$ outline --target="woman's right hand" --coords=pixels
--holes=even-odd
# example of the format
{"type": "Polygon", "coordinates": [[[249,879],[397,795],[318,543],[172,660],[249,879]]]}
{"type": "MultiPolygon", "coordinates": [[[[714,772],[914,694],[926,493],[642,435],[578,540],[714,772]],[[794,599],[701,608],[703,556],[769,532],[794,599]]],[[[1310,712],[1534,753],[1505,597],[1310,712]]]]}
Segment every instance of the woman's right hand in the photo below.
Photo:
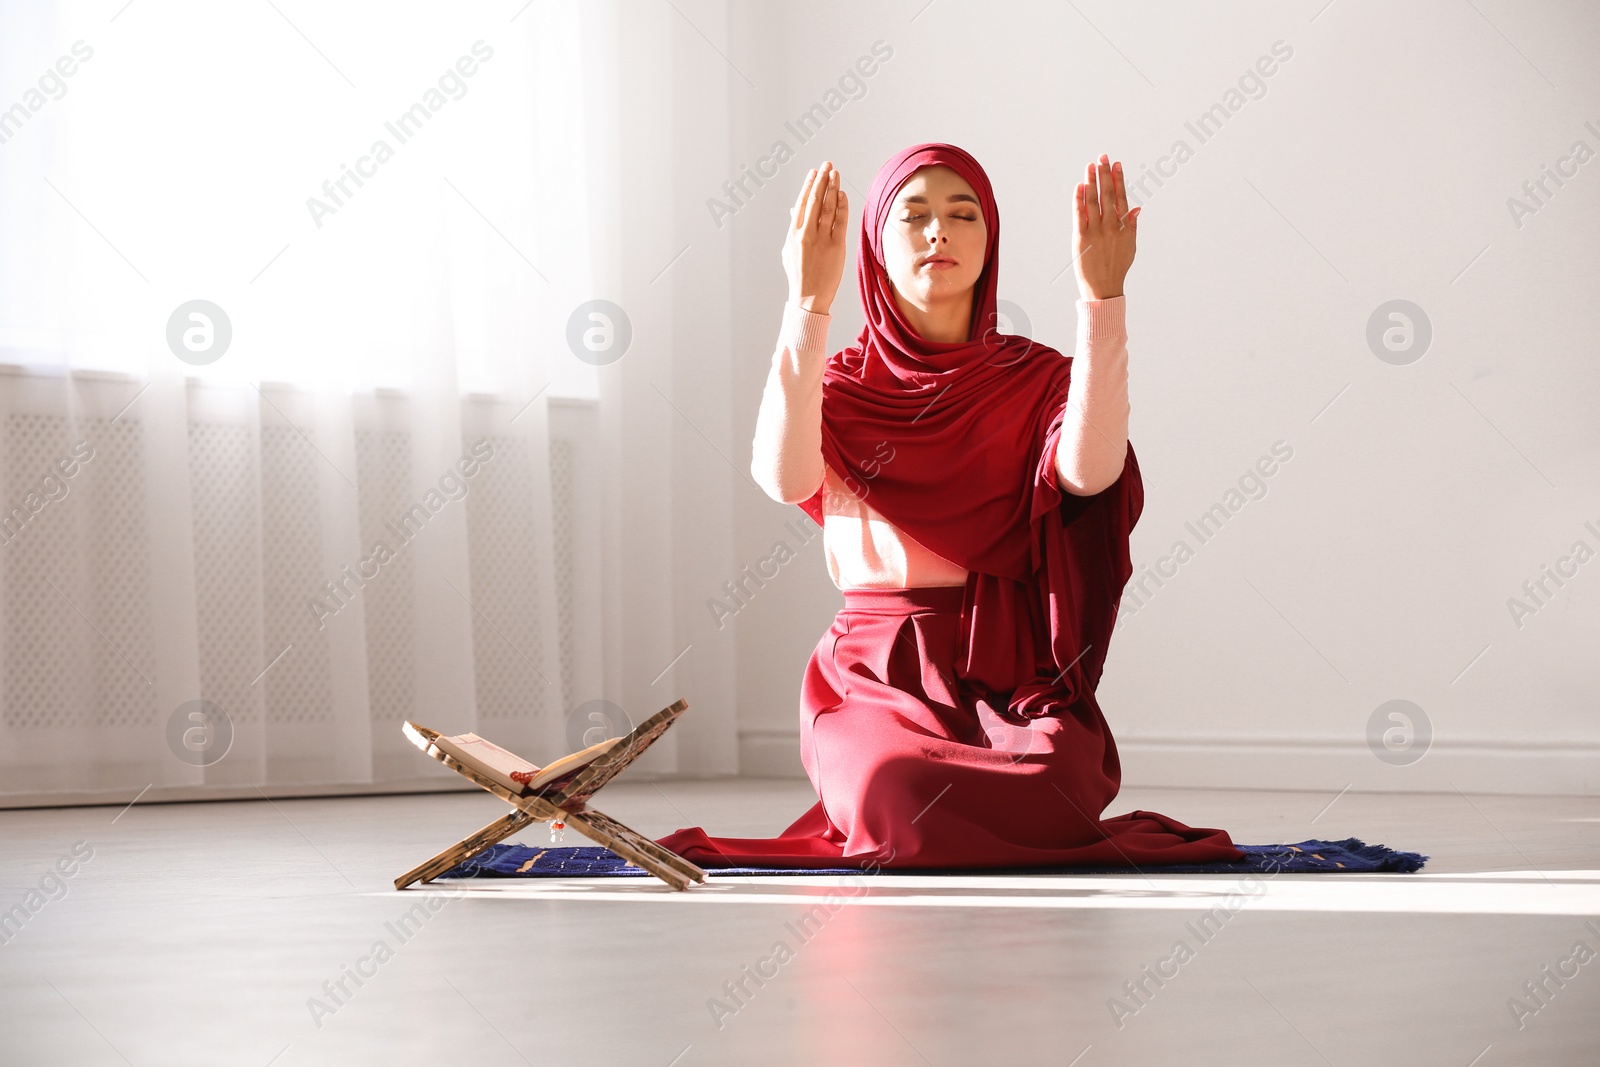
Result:
{"type": "Polygon", "coordinates": [[[843,275],[848,218],[847,197],[840,185],[840,175],[828,160],[820,167],[809,172],[791,214],[791,223],[782,252],[784,266],[789,279],[789,300],[807,310],[820,314],[828,314],[843,275]]]}

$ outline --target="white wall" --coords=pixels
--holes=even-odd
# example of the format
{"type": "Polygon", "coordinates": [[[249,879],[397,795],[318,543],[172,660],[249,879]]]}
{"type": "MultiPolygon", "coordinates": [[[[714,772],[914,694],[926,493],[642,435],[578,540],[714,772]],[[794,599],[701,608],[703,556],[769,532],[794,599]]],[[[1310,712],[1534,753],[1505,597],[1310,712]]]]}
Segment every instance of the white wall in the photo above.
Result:
{"type": "MultiPolygon", "coordinates": [[[[1021,306],[1040,340],[1069,347],[1074,324],[1069,203],[1086,161],[1106,150],[1136,178],[1184,139],[1194,152],[1144,203],[1139,254],[1128,280],[1132,428],[1148,500],[1132,541],[1137,575],[1185,538],[1195,553],[1117,630],[1099,696],[1122,748],[1125,784],[1591,793],[1600,791],[1595,655],[1600,635],[1600,558],[1588,561],[1535,613],[1515,622],[1507,601],[1580,542],[1600,553],[1600,373],[1595,285],[1600,259],[1600,9],[1584,5],[1418,3],[1054,4],[1050,3],[733,4],[723,39],[733,112],[728,178],[784,140],[798,155],[721,227],[732,247],[735,369],[731,390],[735,459],[744,464],[786,290],[779,254],[787,212],[807,168],[832,158],[859,208],[880,163],[908,143],[943,139],[972,151],[995,185],[1002,220],[1001,298],[1021,306]],[[1366,342],[1368,317],[1394,298],[1420,305],[1434,332],[1425,356],[1405,366],[1380,361],[1366,342]],[[1415,702],[1434,732],[1424,756],[1404,766],[1381,761],[1369,745],[1370,717],[1393,698],[1415,702]],[[808,144],[783,124],[824,97],[880,38],[894,53],[808,144]],[[1207,544],[1185,529],[1280,440],[1294,452],[1207,544]],[[1188,128],[1281,40],[1293,51],[1205,144],[1188,128]],[[1535,211],[1515,220],[1508,201],[1560,160],[1570,173],[1577,141],[1587,161],[1535,211]]],[[[796,721],[801,670],[843,599],[828,579],[818,535],[736,616],[742,765],[747,772],[800,774],[796,721]]],[[[736,572],[810,522],[735,480],[736,572]]],[[[861,326],[852,241],[829,348],[851,344],[861,326]]]]}

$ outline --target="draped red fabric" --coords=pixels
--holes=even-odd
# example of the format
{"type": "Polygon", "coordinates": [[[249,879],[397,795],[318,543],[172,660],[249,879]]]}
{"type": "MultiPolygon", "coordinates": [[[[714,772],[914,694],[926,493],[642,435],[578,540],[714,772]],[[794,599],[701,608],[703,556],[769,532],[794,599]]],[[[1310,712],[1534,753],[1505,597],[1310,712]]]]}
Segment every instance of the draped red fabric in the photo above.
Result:
{"type": "MultiPolygon", "coordinates": [[[[909,666],[859,669],[839,662],[840,643],[814,653],[806,684],[823,695],[802,693],[803,751],[822,715],[850,701],[830,685],[835,674],[853,695],[870,674],[882,706],[904,705],[902,754],[934,758],[947,774],[965,761],[966,801],[987,807],[984,819],[940,823],[960,840],[930,841],[930,826],[902,827],[894,845],[882,811],[841,826],[841,811],[860,811],[862,797],[827,796],[832,781],[885,798],[895,793],[885,776],[919,777],[872,722],[863,721],[874,742],[853,747],[843,738],[823,779],[807,764],[820,802],[775,840],[710,838],[698,828],[676,831],[661,843],[705,865],[805,866],[801,861],[894,853],[884,866],[1061,864],[1136,865],[1242,858],[1224,830],[1197,829],[1150,811],[1099,819],[1120,786],[1120,764],[1112,736],[1095,698],[1123,589],[1132,572],[1128,538],[1144,506],[1142,480],[1131,442],[1121,477],[1101,493],[1081,498],[1058,489],[1053,464],[1070,384],[1072,360],[1047,344],[997,330],[999,215],[989,180],[975,159],[954,145],[927,142],[904,149],[878,171],[863,209],[857,271],[866,322],[855,344],[830,356],[823,378],[822,452],[847,485],[907,535],[969,571],[953,635],[952,677],[921,686],[909,666]],[[948,165],[969,182],[982,203],[987,232],[984,267],[977,281],[968,341],[945,343],[922,339],[897,308],[881,245],[885,216],[901,186],[919,167],[948,165]],[[835,775],[840,758],[872,763],[872,774],[835,775]],[[994,762],[994,737],[1026,756],[994,762]],[[1063,817],[1062,800],[1044,795],[1044,785],[1067,797],[1082,816],[1063,817]],[[898,699],[901,684],[935,714],[898,699]],[[1048,717],[1074,724],[1070,744],[1059,722],[1040,723],[1048,717]],[[1019,811],[990,806],[988,800],[1012,803],[1019,811]]],[[[881,627],[876,609],[867,615],[841,613],[844,633],[862,637],[853,654],[872,658],[875,640],[895,643],[907,630],[881,627]]],[[[901,606],[923,631],[939,631],[938,615],[916,614],[939,601],[911,590],[901,606]]],[[[821,490],[800,505],[820,526],[824,521],[821,490]]],[[[873,601],[846,590],[847,612],[873,601]]],[[[922,634],[932,650],[942,639],[922,634]]]]}

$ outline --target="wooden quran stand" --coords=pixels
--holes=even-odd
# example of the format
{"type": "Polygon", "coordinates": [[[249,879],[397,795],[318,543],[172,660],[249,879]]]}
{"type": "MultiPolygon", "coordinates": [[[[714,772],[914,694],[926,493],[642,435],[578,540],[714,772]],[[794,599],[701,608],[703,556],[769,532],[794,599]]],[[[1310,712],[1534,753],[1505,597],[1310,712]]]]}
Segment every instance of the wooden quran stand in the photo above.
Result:
{"type": "Polygon", "coordinates": [[[553,821],[569,825],[589,838],[666,882],[674,891],[707,881],[706,873],[698,866],[598,811],[587,808],[585,801],[642,753],[688,706],[682,698],[642,722],[609,754],[539,792],[520,796],[462,763],[434,745],[440,733],[407,721],[402,731],[420,749],[507,803],[515,809],[394,880],[396,890],[432,879],[532,823],[553,821]]]}

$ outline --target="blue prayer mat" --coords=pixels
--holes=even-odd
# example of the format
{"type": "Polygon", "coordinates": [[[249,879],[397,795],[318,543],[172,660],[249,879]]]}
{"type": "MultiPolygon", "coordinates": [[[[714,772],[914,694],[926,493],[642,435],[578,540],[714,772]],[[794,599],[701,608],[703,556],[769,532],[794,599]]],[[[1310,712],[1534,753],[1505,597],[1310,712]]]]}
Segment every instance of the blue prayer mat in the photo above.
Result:
{"type": "MultiPolygon", "coordinates": [[[[1237,845],[1246,856],[1241,860],[1194,864],[1101,867],[955,868],[874,868],[877,872],[929,875],[964,875],[1185,873],[1228,874],[1303,872],[1412,872],[1421,868],[1430,855],[1400,851],[1350,838],[1339,841],[1307,840],[1293,844],[1237,845]]],[[[437,879],[637,876],[653,877],[604,847],[594,846],[540,848],[517,844],[497,844],[441,874],[437,879]]],[[[851,867],[791,868],[765,867],[703,867],[710,875],[835,875],[862,874],[871,863],[851,867]]]]}

